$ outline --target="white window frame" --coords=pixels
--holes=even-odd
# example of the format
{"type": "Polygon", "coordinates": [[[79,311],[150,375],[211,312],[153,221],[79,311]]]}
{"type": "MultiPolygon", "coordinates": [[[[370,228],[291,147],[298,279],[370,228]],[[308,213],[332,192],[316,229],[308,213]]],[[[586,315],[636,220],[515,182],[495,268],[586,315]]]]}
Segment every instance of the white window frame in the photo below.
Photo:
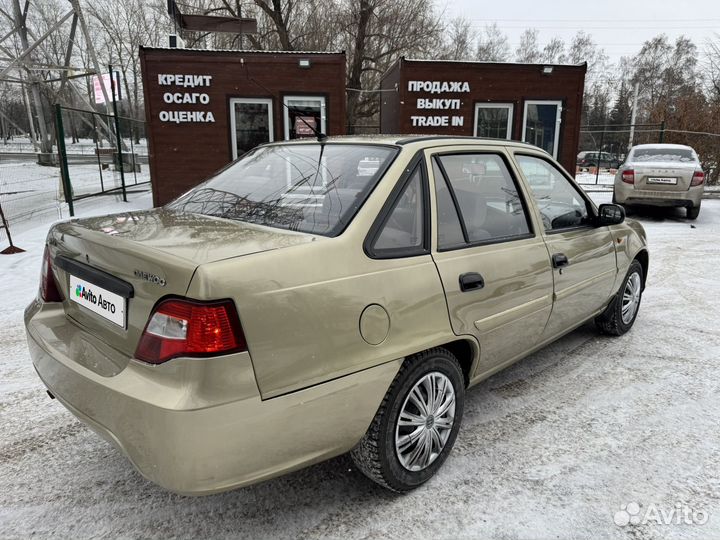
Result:
{"type": "Polygon", "coordinates": [[[563,110],[562,105],[562,101],[558,100],[526,100],[524,103],[524,109],[522,129],[522,136],[521,141],[526,143],[526,131],[527,125],[528,105],[556,105],[556,120],[555,133],[552,156],[557,159],[560,137],[560,133],[562,114],[563,110]]]}
{"type": "Polygon", "coordinates": [[[283,106],[284,124],[284,140],[289,140],[289,133],[290,129],[289,122],[289,113],[290,101],[294,100],[311,101],[318,101],[320,104],[320,129],[321,133],[327,133],[326,124],[326,100],[325,96],[309,95],[287,95],[283,97],[284,108],[283,106]]]}
{"type": "Polygon", "coordinates": [[[473,136],[478,137],[478,120],[480,108],[504,108],[508,109],[507,135],[506,140],[512,140],[512,131],[514,112],[514,103],[502,103],[488,102],[486,103],[476,103],[475,108],[473,132],[473,136]]]}
{"type": "Polygon", "coordinates": [[[230,111],[231,136],[232,146],[232,151],[233,159],[238,159],[236,123],[235,106],[237,104],[263,104],[267,105],[268,114],[269,136],[269,142],[273,142],[274,140],[273,100],[269,98],[231,98],[229,103],[230,111]]]}

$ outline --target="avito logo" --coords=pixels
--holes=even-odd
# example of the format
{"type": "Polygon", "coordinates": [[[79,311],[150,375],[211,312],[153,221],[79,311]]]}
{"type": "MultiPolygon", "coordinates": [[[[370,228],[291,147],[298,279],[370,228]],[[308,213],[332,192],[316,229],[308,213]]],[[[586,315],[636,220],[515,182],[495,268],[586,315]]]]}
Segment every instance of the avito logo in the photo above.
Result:
{"type": "Polygon", "coordinates": [[[103,298],[101,293],[99,296],[94,294],[92,290],[83,286],[81,283],[76,285],[75,293],[76,297],[80,298],[97,306],[113,314],[116,312],[116,307],[113,302],[103,298]]]}

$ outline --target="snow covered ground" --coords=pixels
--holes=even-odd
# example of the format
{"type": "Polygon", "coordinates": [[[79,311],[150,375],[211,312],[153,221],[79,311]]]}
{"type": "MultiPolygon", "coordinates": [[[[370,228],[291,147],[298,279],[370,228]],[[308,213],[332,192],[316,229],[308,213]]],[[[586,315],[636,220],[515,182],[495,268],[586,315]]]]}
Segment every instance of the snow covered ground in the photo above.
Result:
{"type": "MultiPolygon", "coordinates": [[[[52,167],[37,165],[34,155],[20,156],[4,156],[0,153],[0,200],[6,217],[11,225],[11,232],[16,233],[31,227],[38,222],[50,223],[57,218],[69,217],[67,206],[64,202],[64,194],[61,183],[59,167],[52,167]]],[[[78,158],[70,157],[68,166],[74,197],[78,197],[121,187],[120,173],[109,167],[103,171],[98,165],[94,157],[78,158]]],[[[125,175],[126,186],[150,181],[150,175],[146,157],[137,156],[140,166],[140,172],[127,171],[125,175]]],[[[4,235],[0,235],[0,239],[4,240],[4,235]]]]}
{"type": "MultiPolygon", "coordinates": [[[[121,454],[80,423],[57,402],[49,399],[33,370],[25,344],[22,311],[36,291],[46,225],[17,235],[17,243],[29,251],[0,259],[0,538],[46,537],[75,538],[98,537],[389,538],[720,538],[720,377],[720,289],[716,271],[720,258],[720,200],[706,200],[694,228],[679,210],[638,214],[649,234],[651,271],[639,316],[632,332],[621,338],[600,337],[589,324],[469,391],[463,424],[453,452],[437,476],[422,488],[403,496],[387,493],[365,479],[345,456],[263,484],[205,498],[189,498],[170,494],[144,480],[121,454]],[[677,524],[675,516],[687,509],[696,524],[677,524]],[[650,522],[625,525],[628,519],[642,520],[648,511],[650,522]],[[661,516],[675,511],[668,525],[661,516]]],[[[149,195],[144,195],[116,208],[149,207],[149,195]]],[[[109,201],[80,213],[108,211],[109,201]]],[[[597,192],[598,201],[607,202],[611,194],[597,192]]]]}

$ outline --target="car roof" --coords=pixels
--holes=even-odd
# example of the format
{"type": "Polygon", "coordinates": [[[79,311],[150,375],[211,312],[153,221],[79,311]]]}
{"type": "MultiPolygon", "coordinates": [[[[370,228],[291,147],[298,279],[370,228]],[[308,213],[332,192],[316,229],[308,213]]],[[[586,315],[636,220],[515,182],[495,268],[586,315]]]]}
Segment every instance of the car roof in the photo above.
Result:
{"type": "MultiPolygon", "coordinates": [[[[544,152],[544,150],[534,145],[514,140],[465,136],[441,135],[374,135],[347,135],[327,137],[325,142],[330,143],[336,142],[341,143],[374,144],[380,144],[398,146],[436,142],[440,142],[444,145],[461,145],[471,143],[479,143],[489,146],[507,147],[512,146],[544,152]]],[[[288,141],[278,141],[268,144],[306,144],[318,142],[314,137],[288,141]]]]}
{"type": "Polygon", "coordinates": [[[695,151],[692,147],[686,145],[665,143],[650,143],[648,144],[640,144],[633,146],[632,150],[637,149],[665,148],[666,149],[683,149],[695,151]]]}

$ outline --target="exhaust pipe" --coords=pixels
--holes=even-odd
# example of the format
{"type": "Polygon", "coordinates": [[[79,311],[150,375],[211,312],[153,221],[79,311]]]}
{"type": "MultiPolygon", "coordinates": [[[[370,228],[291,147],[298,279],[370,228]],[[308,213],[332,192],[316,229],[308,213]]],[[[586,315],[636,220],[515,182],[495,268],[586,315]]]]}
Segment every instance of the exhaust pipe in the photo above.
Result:
{"type": "Polygon", "coordinates": [[[46,390],[47,393],[51,400],[52,398],[52,400],[56,399],[54,395],[48,390],[46,390]]]}

